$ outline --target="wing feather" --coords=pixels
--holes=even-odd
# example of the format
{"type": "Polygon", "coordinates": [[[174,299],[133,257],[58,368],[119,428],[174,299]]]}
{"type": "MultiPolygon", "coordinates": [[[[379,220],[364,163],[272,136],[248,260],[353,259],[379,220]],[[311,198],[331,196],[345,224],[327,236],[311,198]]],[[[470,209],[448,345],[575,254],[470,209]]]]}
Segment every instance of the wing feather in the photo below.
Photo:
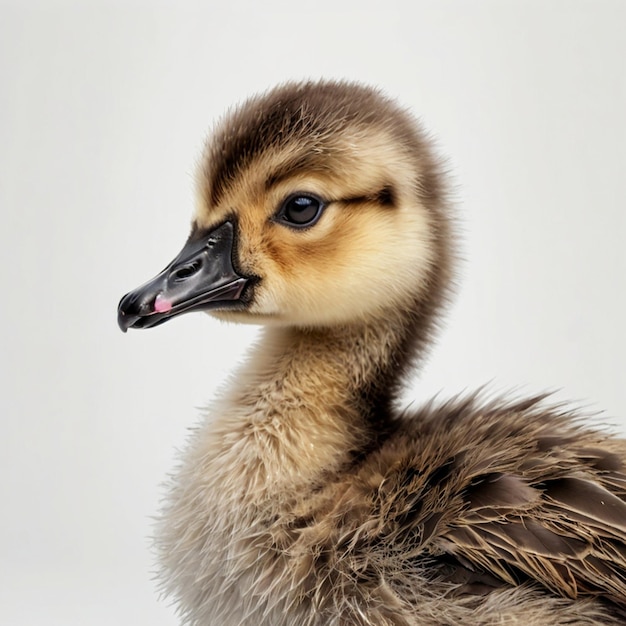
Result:
{"type": "MultiPolygon", "coordinates": [[[[444,534],[446,551],[467,563],[493,573],[509,584],[515,584],[521,573],[559,594],[575,598],[582,592],[607,596],[616,603],[626,606],[626,502],[596,481],[575,476],[561,478],[536,485],[525,484],[526,489],[519,488],[521,477],[504,475],[498,478],[499,486],[488,494],[467,498],[470,504],[459,523],[450,526],[444,534]],[[515,486],[516,497],[509,495],[498,499],[504,485],[515,486]],[[526,496],[526,502],[519,502],[520,493],[526,496]]],[[[610,482],[621,481],[626,477],[614,475],[610,482]]]]}

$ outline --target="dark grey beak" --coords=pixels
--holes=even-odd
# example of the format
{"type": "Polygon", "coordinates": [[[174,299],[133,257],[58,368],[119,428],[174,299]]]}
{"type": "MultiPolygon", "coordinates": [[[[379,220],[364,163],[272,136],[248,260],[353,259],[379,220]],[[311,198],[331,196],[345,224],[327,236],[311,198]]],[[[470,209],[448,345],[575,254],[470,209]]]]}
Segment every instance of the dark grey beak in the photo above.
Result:
{"type": "Polygon", "coordinates": [[[238,274],[233,266],[233,255],[235,235],[235,225],[230,221],[226,221],[206,235],[192,235],[177,257],[156,277],[123,297],[118,305],[118,323],[122,331],[126,332],[128,328],[150,328],[166,321],[184,312],[222,308],[240,308],[244,289],[251,279],[238,274]]]}

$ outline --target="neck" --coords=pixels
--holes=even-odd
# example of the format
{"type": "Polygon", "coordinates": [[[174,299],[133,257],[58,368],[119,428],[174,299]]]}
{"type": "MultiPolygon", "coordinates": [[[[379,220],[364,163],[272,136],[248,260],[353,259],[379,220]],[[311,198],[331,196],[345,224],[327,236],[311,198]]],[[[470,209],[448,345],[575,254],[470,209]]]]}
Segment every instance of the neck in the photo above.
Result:
{"type": "Polygon", "coordinates": [[[212,407],[211,419],[193,433],[185,458],[172,482],[157,541],[170,590],[178,593],[186,579],[192,591],[214,589],[220,593],[207,594],[206,623],[223,623],[223,615],[235,615],[244,604],[233,584],[244,577],[261,575],[255,569],[273,545],[289,536],[289,521],[308,515],[317,507],[323,509],[343,487],[341,478],[362,455],[374,448],[392,427],[389,407],[400,378],[418,341],[427,339],[428,319],[418,306],[410,322],[393,313],[379,322],[328,329],[267,328],[247,362],[233,378],[233,384],[212,407]]]}
{"type": "Polygon", "coordinates": [[[378,443],[391,430],[390,397],[397,387],[401,367],[397,356],[404,354],[408,328],[398,319],[387,319],[383,322],[320,329],[266,328],[247,363],[235,377],[236,382],[216,406],[217,419],[209,426],[225,445],[222,453],[234,454],[241,472],[248,472],[245,490],[269,491],[276,497],[276,490],[290,490],[315,483],[331,472],[340,471],[378,443]]]}

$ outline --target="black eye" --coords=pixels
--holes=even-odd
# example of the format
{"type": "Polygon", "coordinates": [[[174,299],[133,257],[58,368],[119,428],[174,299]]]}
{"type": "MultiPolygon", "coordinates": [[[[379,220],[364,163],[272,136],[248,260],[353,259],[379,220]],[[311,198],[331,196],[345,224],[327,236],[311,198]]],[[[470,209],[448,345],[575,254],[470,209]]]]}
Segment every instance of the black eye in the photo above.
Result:
{"type": "Polygon", "coordinates": [[[291,226],[298,227],[302,227],[309,226],[315,223],[320,216],[324,208],[324,204],[320,199],[310,195],[295,195],[286,199],[277,215],[278,220],[287,223],[291,226]]]}

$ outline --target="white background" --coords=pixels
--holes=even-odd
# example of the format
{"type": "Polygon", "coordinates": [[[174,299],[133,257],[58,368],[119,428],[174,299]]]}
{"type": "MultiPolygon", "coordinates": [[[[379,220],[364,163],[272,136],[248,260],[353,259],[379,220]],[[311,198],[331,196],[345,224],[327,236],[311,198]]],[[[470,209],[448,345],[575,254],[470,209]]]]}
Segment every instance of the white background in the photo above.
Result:
{"type": "Polygon", "coordinates": [[[185,241],[192,208],[192,173],[208,127],[228,105],[287,78],[343,77],[377,84],[418,113],[436,138],[453,174],[464,241],[459,293],[425,373],[408,396],[422,401],[440,390],[443,397],[490,382],[491,390],[527,393],[551,389],[601,414],[596,419],[626,432],[626,392],[624,388],[626,253],[626,4],[622,1],[364,1],[221,3],[205,2],[0,3],[0,191],[2,260],[0,267],[2,386],[0,402],[0,623],[9,626],[174,625],[174,611],[158,600],[151,577],[150,516],[158,509],[159,485],[199,411],[254,337],[255,328],[226,327],[198,313],[150,331],[122,334],[115,325],[118,297],[162,269],[185,241]]]}

